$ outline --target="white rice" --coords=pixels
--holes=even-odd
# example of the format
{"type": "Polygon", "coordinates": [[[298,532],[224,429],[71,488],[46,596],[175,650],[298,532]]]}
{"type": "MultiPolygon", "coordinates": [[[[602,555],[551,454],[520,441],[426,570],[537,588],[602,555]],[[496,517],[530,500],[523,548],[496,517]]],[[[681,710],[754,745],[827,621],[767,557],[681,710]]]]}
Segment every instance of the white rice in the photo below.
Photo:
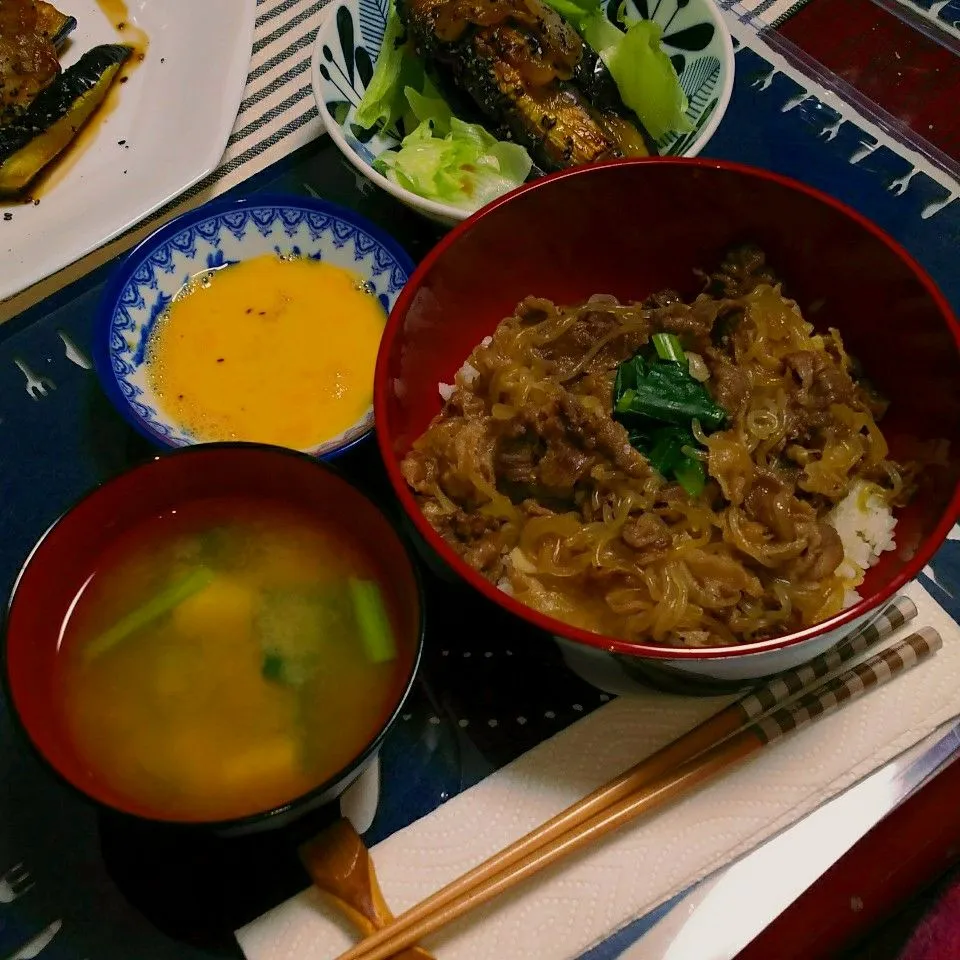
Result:
{"type": "Polygon", "coordinates": [[[837,531],[843,544],[845,557],[837,572],[845,581],[847,588],[844,606],[849,606],[861,599],[857,589],[863,582],[865,571],[877,563],[882,553],[895,549],[894,531],[897,522],[889,505],[876,485],[858,480],[843,499],[831,510],[826,519],[837,531]]]}
{"type": "MultiPolygon", "coordinates": [[[[459,370],[456,376],[458,382],[469,387],[480,374],[478,370],[469,362],[465,362],[459,370]]],[[[449,401],[457,388],[456,384],[438,383],[438,390],[441,397],[444,402],[449,401]]]]}
{"type": "MultiPolygon", "coordinates": [[[[456,376],[457,381],[466,386],[470,386],[481,373],[472,365],[466,360],[459,370],[456,376]]],[[[456,388],[454,385],[439,383],[438,386],[439,393],[443,401],[446,402],[450,400],[456,388]]],[[[480,346],[484,348],[489,346],[492,342],[492,336],[486,336],[481,342],[480,346]]]]}

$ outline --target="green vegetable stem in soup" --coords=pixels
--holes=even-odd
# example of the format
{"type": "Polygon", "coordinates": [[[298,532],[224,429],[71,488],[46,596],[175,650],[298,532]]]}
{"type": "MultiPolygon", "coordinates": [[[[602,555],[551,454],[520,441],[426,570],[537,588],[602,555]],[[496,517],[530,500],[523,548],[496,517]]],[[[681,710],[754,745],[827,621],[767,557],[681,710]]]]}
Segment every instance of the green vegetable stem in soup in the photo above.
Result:
{"type": "Polygon", "coordinates": [[[414,653],[412,625],[403,623],[386,572],[373,552],[353,540],[345,527],[320,526],[310,514],[282,504],[227,498],[190,503],[125,532],[100,559],[67,617],[57,676],[66,728],[94,778],[133,808],[160,819],[213,821],[236,818],[276,807],[319,786],[356,758],[377,734],[406,683],[414,653]]]}

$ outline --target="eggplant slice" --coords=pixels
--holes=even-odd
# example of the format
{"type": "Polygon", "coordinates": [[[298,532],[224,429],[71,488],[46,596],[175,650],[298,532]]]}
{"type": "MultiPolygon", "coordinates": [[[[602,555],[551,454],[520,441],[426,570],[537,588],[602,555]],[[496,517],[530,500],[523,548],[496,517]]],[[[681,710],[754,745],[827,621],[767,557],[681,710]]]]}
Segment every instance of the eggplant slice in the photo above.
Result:
{"type": "Polygon", "coordinates": [[[34,4],[37,10],[38,26],[42,32],[53,45],[55,49],[60,50],[69,36],[78,27],[76,18],[63,13],[51,4],[41,0],[34,0],[34,4]]]}
{"type": "Polygon", "coordinates": [[[418,55],[424,59],[443,87],[452,87],[467,94],[499,137],[516,141],[527,149],[537,166],[549,171],[618,157],[651,155],[655,148],[637,118],[622,104],[616,84],[598,56],[558,14],[540,0],[397,0],[397,11],[418,55]]]}
{"type": "Polygon", "coordinates": [[[90,117],[102,103],[121,68],[133,52],[129,45],[108,44],[93,48],[38,95],[22,114],[0,129],[0,197],[15,197],[22,194],[38,174],[66,148],[90,117]]]}

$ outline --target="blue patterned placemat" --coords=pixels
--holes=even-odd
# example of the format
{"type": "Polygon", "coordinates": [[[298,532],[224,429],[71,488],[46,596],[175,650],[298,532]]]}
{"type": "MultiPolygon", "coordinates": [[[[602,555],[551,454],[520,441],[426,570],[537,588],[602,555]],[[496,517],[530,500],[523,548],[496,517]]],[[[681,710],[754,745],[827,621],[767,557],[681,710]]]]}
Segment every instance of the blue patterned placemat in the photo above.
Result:
{"type": "MultiPolygon", "coordinates": [[[[296,843],[330,812],[281,835],[226,843],[154,828],[97,813],[54,781],[17,740],[4,715],[0,722],[0,955],[8,958],[51,924],[59,924],[41,960],[167,960],[238,955],[230,931],[303,886],[305,879],[294,858],[296,843]],[[20,862],[30,881],[9,883],[9,870],[20,862]]],[[[600,704],[606,697],[565,671],[553,646],[463,589],[430,581],[427,656],[414,697],[382,753],[384,791],[368,839],[375,843],[600,704]]],[[[960,307],[960,276],[954,267],[960,224],[957,184],[818,89],[743,28],[738,35],[737,84],[727,116],[709,147],[709,154],[762,166],[800,178],[849,202],[888,230],[923,262],[955,306],[960,307]]],[[[99,271],[0,329],[0,446],[3,540],[0,544],[0,583],[6,588],[39,532],[85,490],[151,453],[106,404],[90,369],[90,333],[103,274],[99,271]]],[[[319,140],[237,189],[309,191],[357,208],[400,238],[417,257],[437,238],[423,222],[359,180],[328,141],[319,140]]],[[[947,543],[924,576],[924,584],[955,617],[960,616],[960,539],[947,543]]],[[[368,443],[343,464],[353,477],[390,505],[375,449],[368,443]]],[[[650,924],[648,916],[590,953],[591,960],[613,958],[650,924]]]]}

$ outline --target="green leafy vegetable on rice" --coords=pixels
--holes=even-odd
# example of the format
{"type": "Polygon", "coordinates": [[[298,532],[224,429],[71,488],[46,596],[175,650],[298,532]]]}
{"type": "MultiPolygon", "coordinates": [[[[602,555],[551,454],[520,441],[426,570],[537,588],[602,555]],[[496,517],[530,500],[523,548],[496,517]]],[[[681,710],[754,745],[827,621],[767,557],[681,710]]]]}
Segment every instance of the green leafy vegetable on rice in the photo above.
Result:
{"type": "Polygon", "coordinates": [[[690,496],[702,494],[706,480],[706,471],[700,455],[701,447],[694,433],[693,423],[697,422],[703,432],[708,434],[723,427],[727,420],[727,412],[714,401],[703,384],[691,377],[688,360],[676,335],[659,333],[651,338],[652,350],[641,351],[619,365],[614,382],[614,415],[628,430],[631,445],[646,456],[652,467],[666,479],[676,481],[690,496]]]}

